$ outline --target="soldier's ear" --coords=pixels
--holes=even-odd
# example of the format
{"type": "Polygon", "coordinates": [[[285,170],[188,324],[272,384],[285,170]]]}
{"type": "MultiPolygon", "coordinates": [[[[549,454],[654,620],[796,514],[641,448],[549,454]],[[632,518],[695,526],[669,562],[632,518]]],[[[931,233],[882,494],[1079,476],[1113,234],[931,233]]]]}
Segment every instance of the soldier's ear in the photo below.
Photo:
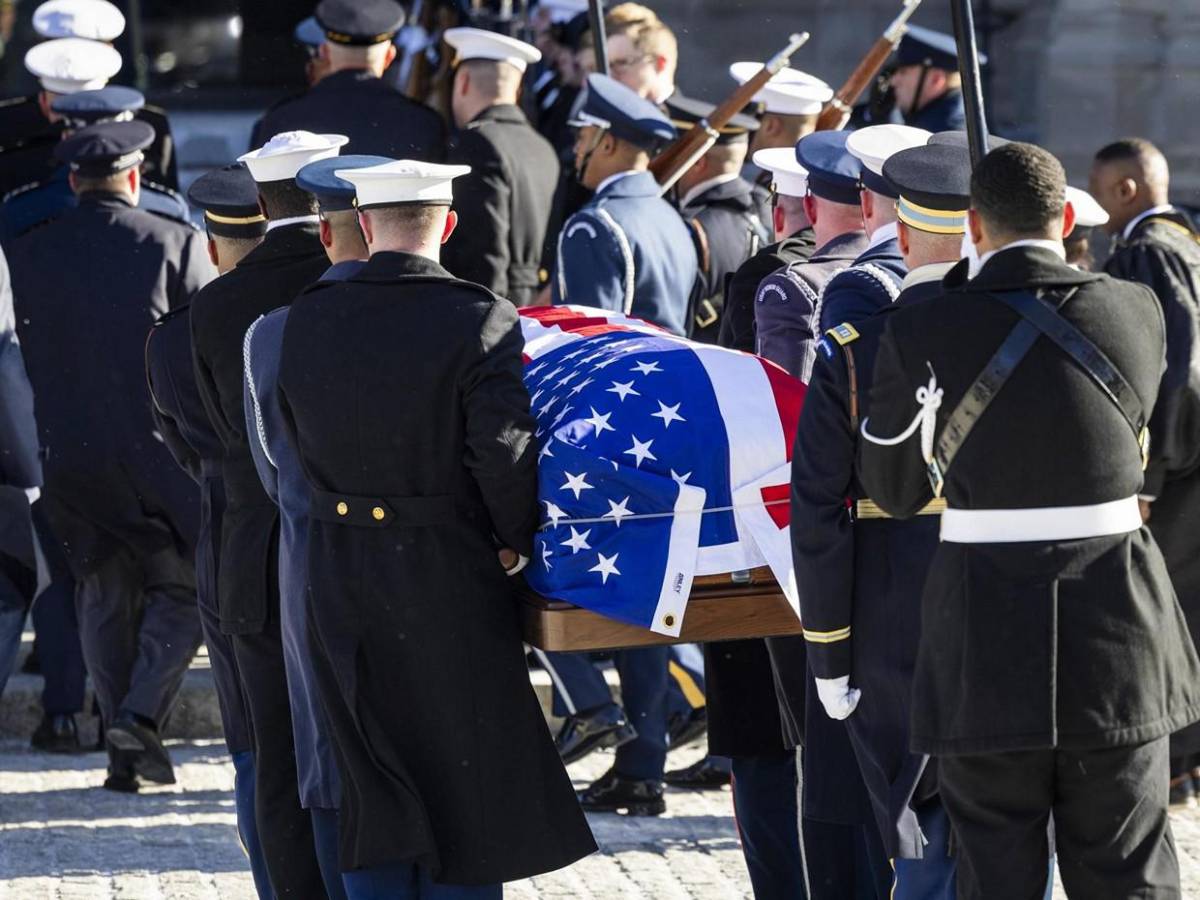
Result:
{"type": "Polygon", "coordinates": [[[1067,238],[1074,230],[1076,222],[1076,212],[1072,203],[1068,201],[1064,205],[1064,211],[1062,221],[1062,238],[1067,238]]]}
{"type": "Polygon", "coordinates": [[[1138,185],[1136,179],[1129,177],[1125,177],[1118,182],[1116,188],[1118,196],[1122,201],[1127,203],[1133,200],[1136,196],[1138,192],[1138,185]]]}
{"type": "Polygon", "coordinates": [[[978,211],[972,208],[968,212],[967,225],[968,223],[968,234],[972,243],[977,246],[982,242],[984,238],[981,221],[978,211]]]}
{"type": "Polygon", "coordinates": [[[364,241],[369,248],[373,242],[373,229],[370,217],[366,212],[359,211],[357,215],[359,226],[364,238],[364,241]]]}
{"type": "Polygon", "coordinates": [[[440,243],[445,244],[456,229],[458,222],[458,213],[452,209],[448,211],[440,243]]]}
{"type": "Polygon", "coordinates": [[[207,242],[208,257],[215,268],[219,268],[219,254],[217,244],[214,238],[209,235],[207,242]]]}
{"type": "Polygon", "coordinates": [[[911,245],[910,235],[907,224],[898,220],[897,225],[897,236],[898,246],[902,255],[907,256],[911,245]]]}

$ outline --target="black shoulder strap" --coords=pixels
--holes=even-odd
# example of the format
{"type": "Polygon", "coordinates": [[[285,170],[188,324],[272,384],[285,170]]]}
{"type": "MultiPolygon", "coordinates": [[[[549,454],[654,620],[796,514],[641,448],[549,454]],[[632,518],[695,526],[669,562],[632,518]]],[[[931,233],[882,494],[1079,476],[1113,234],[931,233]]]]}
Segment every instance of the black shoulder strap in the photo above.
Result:
{"type": "Polygon", "coordinates": [[[1018,314],[1021,318],[947,419],[929,464],[929,476],[935,495],[940,496],[946,474],[955,456],[988,406],[1039,337],[1045,335],[1084,371],[1121,412],[1129,425],[1145,457],[1145,412],[1135,391],[1102,351],[1088,338],[1058,312],[1078,289],[1067,294],[1055,307],[1026,291],[989,294],[990,298],[1003,304],[1018,314]]]}

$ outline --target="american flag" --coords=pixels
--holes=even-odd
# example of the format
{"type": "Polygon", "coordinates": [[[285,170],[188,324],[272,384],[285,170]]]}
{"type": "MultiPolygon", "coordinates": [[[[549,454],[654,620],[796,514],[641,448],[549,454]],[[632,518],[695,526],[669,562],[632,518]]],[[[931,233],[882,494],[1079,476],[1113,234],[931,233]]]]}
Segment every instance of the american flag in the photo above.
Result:
{"type": "Polygon", "coordinates": [[[791,449],[804,392],[803,384],[772,363],[752,355],[687,341],[642,321],[604,310],[566,306],[521,310],[525,347],[525,380],[539,428],[539,497],[544,518],[527,572],[528,583],[541,594],[673,637],[680,633],[694,577],[770,566],[793,606],[798,608],[788,535],[791,449]]]}

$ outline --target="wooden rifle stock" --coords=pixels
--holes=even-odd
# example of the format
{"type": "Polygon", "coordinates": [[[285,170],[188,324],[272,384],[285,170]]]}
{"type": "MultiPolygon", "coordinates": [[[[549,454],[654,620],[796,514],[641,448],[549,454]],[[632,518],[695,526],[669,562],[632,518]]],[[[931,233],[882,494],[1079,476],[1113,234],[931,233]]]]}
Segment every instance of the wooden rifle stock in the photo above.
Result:
{"type": "Polygon", "coordinates": [[[903,36],[908,20],[922,0],[906,0],[900,13],[875,43],[820,113],[815,130],[841,130],[849,120],[853,107],[864,90],[872,83],[903,36]]]}
{"type": "Polygon", "coordinates": [[[792,35],[788,46],[773,58],[752,78],[743,84],[722,102],[709,117],[694,125],[651,161],[650,170],[665,193],[692,164],[712,146],[720,129],[745,107],[776,73],[788,65],[791,56],[806,43],[810,36],[808,32],[792,35]]]}

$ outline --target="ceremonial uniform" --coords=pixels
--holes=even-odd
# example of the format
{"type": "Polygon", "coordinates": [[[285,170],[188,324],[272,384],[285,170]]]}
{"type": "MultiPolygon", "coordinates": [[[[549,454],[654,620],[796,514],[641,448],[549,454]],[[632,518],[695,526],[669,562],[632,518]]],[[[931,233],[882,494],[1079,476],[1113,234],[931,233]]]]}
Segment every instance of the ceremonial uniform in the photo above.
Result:
{"type": "Polygon", "coordinates": [[[541,287],[539,270],[559,173],[559,161],[550,144],[533,129],[517,106],[504,104],[487,108],[451,138],[447,158],[450,163],[469,165],[472,172],[460,179],[455,191],[455,208],[464,224],[443,247],[443,265],[460,278],[480,284],[521,307],[530,304],[541,287]]]}
{"type": "Polygon", "coordinates": [[[879,228],[870,238],[865,249],[850,266],[835,274],[825,284],[817,303],[821,334],[843,322],[857,323],[893,303],[898,296],[906,268],[898,247],[895,222],[879,228]]]}
{"type": "MultiPolygon", "coordinates": [[[[414,864],[438,882],[459,885],[493,884],[560,868],[595,849],[529,684],[512,587],[496,559],[496,540],[528,557],[537,523],[534,426],[522,381],[520,332],[514,308],[484,289],[455,279],[434,261],[405,253],[377,252],[352,280],[313,287],[292,304],[282,351],[278,392],[313,496],[309,532],[309,613],[314,634],[330,668],[316,672],[343,774],[342,861],[350,886],[354,870],[414,864]],[[349,431],[328,429],[331,416],[343,419],[352,410],[349,431]]],[[[372,205],[359,182],[359,208],[372,205]]],[[[342,174],[351,181],[380,168],[342,174]]]]}
{"type": "Polygon", "coordinates": [[[757,340],[755,324],[755,299],[760,284],[777,270],[810,260],[816,248],[813,230],[807,227],[786,238],[764,247],[737,268],[727,286],[725,311],[722,317],[717,343],[722,346],[749,352],[757,352],[757,340]]]}
{"type": "Polygon", "coordinates": [[[41,111],[36,94],[0,101],[0,198],[25,184],[35,183],[49,176],[54,169],[53,150],[61,139],[62,125],[48,121],[41,111]]]}
{"type": "Polygon", "coordinates": [[[960,131],[965,129],[966,122],[964,101],[961,90],[951,89],[914,112],[910,112],[904,115],[904,124],[926,130],[935,133],[947,131],[960,131]]]}
{"type": "MultiPolygon", "coordinates": [[[[76,597],[84,654],[105,722],[113,771],[124,789],[137,789],[130,772],[117,772],[120,752],[136,752],[135,771],[151,780],[173,782],[170,762],[153,732],[162,727],[201,636],[194,600],[194,571],[190,558],[195,536],[195,496],[156,437],[142,390],[144,325],[187,300],[214,274],[196,230],[134,209],[124,194],[84,193],[77,208],[14,244],[13,284],[31,381],[36,386],[40,436],[47,449],[45,502],[50,522],[79,582],[76,597]],[[78,255],[78,247],[89,247],[83,271],[63,267],[62,260],[78,255]]],[[[75,133],[55,151],[84,175],[111,174],[137,164],[139,152],[154,136],[142,122],[100,124],[75,133]]]]}
{"type": "MultiPolygon", "coordinates": [[[[1167,367],[1160,390],[1160,397],[1150,421],[1150,460],[1141,494],[1153,500],[1148,525],[1164,556],[1171,579],[1188,622],[1194,642],[1200,635],[1200,543],[1194,524],[1196,504],[1200,501],[1200,380],[1193,370],[1200,336],[1195,315],[1200,307],[1200,240],[1186,214],[1175,208],[1155,209],[1131,222],[1115,245],[1104,270],[1110,275],[1142,283],[1153,289],[1164,312],[1167,340],[1167,367]]],[[[1200,753],[1200,726],[1192,726],[1172,738],[1172,758],[1200,753]]]]}
{"type": "Polygon", "coordinates": [[[1067,267],[1057,243],[1036,241],[1001,248],[969,282],[964,262],[946,276],[944,295],[891,314],[877,356],[860,451],[860,479],[869,496],[887,513],[909,517],[933,499],[925,458],[933,457],[948,506],[922,600],[922,629],[913,687],[912,749],[938,756],[940,790],[957,835],[959,897],[1007,897],[1040,895],[1049,858],[1044,824],[1053,811],[1059,868],[1068,892],[1090,897],[1175,896],[1178,876],[1166,818],[1166,735],[1200,716],[1199,665],[1159,552],[1136,510],[1143,469],[1136,420],[1154,405],[1164,357],[1164,333],[1160,309],[1148,290],[1067,267]],[[1069,323],[1110,360],[1120,408],[1068,353],[1025,317],[1059,306],[1051,321],[1069,323]],[[1001,366],[1000,385],[985,393],[972,384],[1021,320],[1015,366],[1001,366]],[[946,429],[970,387],[971,397],[991,396],[990,406],[968,406],[974,425],[955,456],[946,429]],[[895,444],[882,444],[936,415],[933,431],[895,444]],[[1003,301],[1040,303],[1019,315],[1003,301]]]}
{"type": "MultiPolygon", "coordinates": [[[[916,25],[909,24],[896,50],[895,65],[897,70],[907,68],[919,69],[914,94],[915,101],[921,98],[929,71],[936,68],[948,73],[958,73],[958,48],[955,36],[916,25]]],[[[966,126],[964,99],[960,88],[950,87],[937,97],[927,101],[919,109],[914,101],[907,109],[893,109],[892,121],[936,133],[950,131],[964,131],[966,126]]],[[[976,59],[980,67],[986,66],[988,59],[987,54],[979,53],[976,59]]]]}

